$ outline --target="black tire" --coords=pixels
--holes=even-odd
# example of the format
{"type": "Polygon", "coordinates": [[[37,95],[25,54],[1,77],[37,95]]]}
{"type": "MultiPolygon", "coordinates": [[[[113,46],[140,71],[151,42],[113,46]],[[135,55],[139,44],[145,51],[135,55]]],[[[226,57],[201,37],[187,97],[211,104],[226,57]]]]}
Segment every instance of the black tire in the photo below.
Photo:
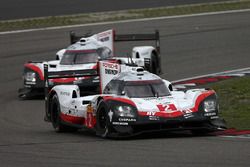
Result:
{"type": "Polygon", "coordinates": [[[58,98],[57,94],[53,95],[51,102],[50,108],[51,114],[51,119],[52,125],[56,132],[73,132],[79,129],[72,127],[71,127],[63,124],[60,116],[61,110],[60,111],[60,106],[58,98]]]}
{"type": "Polygon", "coordinates": [[[111,132],[111,125],[110,120],[108,114],[108,110],[109,112],[107,104],[106,104],[102,99],[99,103],[97,110],[96,117],[96,135],[101,136],[99,137],[107,138],[111,132]]]}
{"type": "Polygon", "coordinates": [[[153,51],[151,54],[151,58],[150,62],[149,71],[150,72],[154,74],[158,74],[157,56],[153,51]]]}

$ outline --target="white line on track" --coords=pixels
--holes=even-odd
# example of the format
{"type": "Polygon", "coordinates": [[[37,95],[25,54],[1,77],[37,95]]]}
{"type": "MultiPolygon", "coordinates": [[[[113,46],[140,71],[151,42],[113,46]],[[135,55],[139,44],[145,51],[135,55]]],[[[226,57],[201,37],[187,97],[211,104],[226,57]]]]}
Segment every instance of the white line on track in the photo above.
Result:
{"type": "Polygon", "coordinates": [[[60,26],[54,27],[40,28],[34,29],[20,30],[10,31],[0,32],[0,35],[13,34],[29,32],[39,31],[52,30],[56,30],[70,28],[81,27],[94,26],[111,24],[128,23],[133,22],[150,21],[155,20],[172,19],[190,17],[204,16],[215,15],[226,14],[237,13],[246,12],[250,12],[250,9],[243,9],[239,10],[233,10],[227,11],[213,12],[194,14],[185,15],[171,16],[165,16],[161,17],[149,18],[135,19],[118,21],[102,22],[98,23],[80,24],[76,25],[60,26]]]}

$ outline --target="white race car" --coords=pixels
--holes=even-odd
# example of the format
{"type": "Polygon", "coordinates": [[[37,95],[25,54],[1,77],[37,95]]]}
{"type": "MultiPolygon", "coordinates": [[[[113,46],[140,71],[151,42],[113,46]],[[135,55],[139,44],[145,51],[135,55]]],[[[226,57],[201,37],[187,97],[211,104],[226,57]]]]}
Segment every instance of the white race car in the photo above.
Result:
{"type": "MultiPolygon", "coordinates": [[[[99,61],[99,69],[101,94],[86,96],[82,96],[79,86],[75,85],[59,85],[55,86],[48,92],[49,79],[64,77],[47,71],[47,67],[45,65],[45,75],[46,99],[46,112],[45,120],[51,122],[56,131],[60,132],[67,131],[73,131],[82,128],[87,128],[95,131],[97,135],[104,137],[127,136],[149,131],[176,130],[190,130],[194,133],[205,133],[225,129],[225,125],[223,120],[219,118],[217,96],[214,90],[208,89],[194,89],[185,91],[177,91],[173,90],[170,82],[144,70],[140,67],[128,66],[128,65],[112,63],[105,61],[99,61]]],[[[84,76],[79,73],[75,70],[75,76],[84,76]]]]}
{"type": "Polygon", "coordinates": [[[109,30],[100,33],[85,37],[76,36],[71,32],[71,43],[73,44],[68,47],[57,52],[56,56],[56,60],[45,62],[37,62],[31,61],[25,64],[24,67],[23,79],[24,81],[24,88],[19,89],[19,97],[24,98],[35,96],[40,94],[44,94],[44,77],[43,68],[44,64],[48,64],[48,70],[51,72],[59,72],[62,74],[67,74],[71,73],[75,70],[80,70],[84,77],[61,78],[57,79],[53,79],[49,80],[51,86],[61,84],[76,84],[83,88],[86,90],[85,94],[94,94],[99,91],[99,76],[93,76],[93,74],[97,74],[97,62],[100,60],[106,60],[112,62],[129,63],[133,63],[146,69],[158,75],[161,71],[160,64],[160,57],[159,50],[160,52],[159,35],[158,31],[152,34],[118,34],[116,35],[114,30],[109,30]],[[130,58],[126,57],[114,57],[114,42],[131,41],[145,41],[147,40],[152,40],[156,41],[156,47],[148,46],[137,46],[132,49],[132,55],[130,58]]]}

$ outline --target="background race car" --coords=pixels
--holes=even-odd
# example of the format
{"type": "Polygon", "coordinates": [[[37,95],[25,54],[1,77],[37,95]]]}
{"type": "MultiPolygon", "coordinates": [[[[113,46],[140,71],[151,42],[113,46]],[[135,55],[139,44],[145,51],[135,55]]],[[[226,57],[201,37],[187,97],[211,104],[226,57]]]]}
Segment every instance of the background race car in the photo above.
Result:
{"type": "MultiPolygon", "coordinates": [[[[222,130],[226,128],[224,121],[218,115],[218,107],[217,96],[214,90],[206,89],[193,89],[185,91],[174,91],[169,81],[162,79],[156,75],[144,70],[140,67],[124,65],[102,61],[99,61],[100,86],[102,90],[102,94],[98,94],[89,96],[81,96],[80,89],[77,85],[58,85],[53,87],[46,96],[46,111],[45,120],[51,122],[56,131],[60,132],[76,130],[80,128],[87,128],[95,131],[98,136],[107,137],[128,136],[150,131],[175,130],[190,130],[194,133],[205,133],[213,131],[222,130]]],[[[45,72],[46,90],[47,90],[49,79],[63,77],[47,71],[47,67],[45,65],[45,72]]],[[[81,77],[81,74],[76,75],[81,77]]]]}
{"type": "Polygon", "coordinates": [[[86,94],[94,94],[99,93],[99,76],[92,76],[97,74],[97,62],[100,60],[104,60],[112,62],[127,63],[132,63],[145,68],[147,70],[157,74],[161,73],[160,58],[160,47],[159,32],[157,31],[151,34],[115,34],[115,30],[109,30],[93,35],[77,36],[73,33],[70,34],[71,45],[65,49],[58,51],[56,55],[56,60],[45,62],[28,61],[24,66],[23,78],[24,88],[18,89],[19,97],[24,99],[38,95],[44,95],[44,79],[43,66],[47,63],[49,72],[58,72],[64,74],[74,72],[74,70],[80,70],[84,77],[76,77],[66,78],[50,79],[49,81],[51,86],[61,84],[76,84],[84,88],[86,94]],[[151,46],[138,46],[133,48],[131,56],[125,57],[114,57],[114,42],[135,41],[146,41],[148,40],[155,41],[155,47],[151,46]]]}

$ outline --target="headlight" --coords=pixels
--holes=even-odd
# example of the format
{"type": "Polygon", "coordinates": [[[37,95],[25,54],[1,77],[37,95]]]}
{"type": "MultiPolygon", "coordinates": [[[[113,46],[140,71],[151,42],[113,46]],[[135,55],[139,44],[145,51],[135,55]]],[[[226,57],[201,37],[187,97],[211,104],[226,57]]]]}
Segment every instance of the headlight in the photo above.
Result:
{"type": "Polygon", "coordinates": [[[24,79],[27,81],[32,82],[36,82],[36,73],[32,72],[27,72],[26,74],[25,72],[24,79]]]}
{"type": "Polygon", "coordinates": [[[216,110],[216,105],[217,107],[216,100],[205,100],[203,104],[204,106],[204,111],[207,112],[211,112],[216,110]]]}
{"type": "Polygon", "coordinates": [[[114,106],[114,110],[117,115],[123,117],[135,117],[135,114],[132,107],[128,106],[114,106]]]}

